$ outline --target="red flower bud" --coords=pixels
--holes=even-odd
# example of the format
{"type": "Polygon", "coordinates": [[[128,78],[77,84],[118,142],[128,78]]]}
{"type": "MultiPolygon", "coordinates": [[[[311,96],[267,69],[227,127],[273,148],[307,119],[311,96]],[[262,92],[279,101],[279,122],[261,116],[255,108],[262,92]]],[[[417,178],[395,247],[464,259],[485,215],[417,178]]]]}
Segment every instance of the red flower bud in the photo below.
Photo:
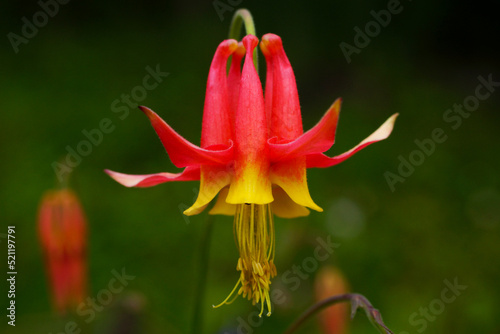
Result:
{"type": "Polygon", "coordinates": [[[86,291],[86,241],[87,236],[85,216],[77,196],[69,189],[47,191],[43,197],[39,208],[38,225],[39,236],[44,255],[46,268],[54,306],[57,312],[62,315],[83,301],[86,291]]]}
{"type": "MultiPolygon", "coordinates": [[[[348,293],[349,288],[348,288],[346,280],[340,270],[332,266],[325,266],[320,270],[315,279],[315,297],[317,302],[333,296],[348,293]]],[[[321,312],[318,317],[320,322],[321,329],[324,334],[348,334],[349,316],[349,303],[343,303],[330,306],[321,312]]]]}

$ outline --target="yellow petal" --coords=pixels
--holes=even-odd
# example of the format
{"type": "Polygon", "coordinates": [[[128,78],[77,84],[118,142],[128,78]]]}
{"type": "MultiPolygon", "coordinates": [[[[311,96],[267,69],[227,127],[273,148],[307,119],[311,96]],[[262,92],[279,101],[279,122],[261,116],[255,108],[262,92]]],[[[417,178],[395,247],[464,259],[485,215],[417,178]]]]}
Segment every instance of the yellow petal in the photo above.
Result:
{"type": "Polygon", "coordinates": [[[294,202],[286,193],[282,188],[278,187],[274,187],[273,192],[274,200],[271,205],[273,213],[277,216],[283,218],[291,218],[307,216],[310,213],[308,209],[294,202]]]}
{"type": "Polygon", "coordinates": [[[231,172],[224,166],[201,166],[200,189],[197,199],[191,207],[184,211],[184,214],[189,216],[197,214],[204,210],[209,203],[219,192],[223,188],[229,184],[231,179],[231,172]]]}
{"type": "Polygon", "coordinates": [[[209,212],[209,214],[214,215],[227,215],[232,216],[235,214],[236,210],[236,205],[234,204],[230,204],[226,202],[227,195],[229,191],[229,187],[225,187],[220,191],[216,202],[212,209],[209,212]]]}
{"type": "Polygon", "coordinates": [[[252,204],[257,204],[261,205],[271,203],[273,200],[271,182],[269,176],[269,169],[264,161],[262,163],[253,161],[253,163],[247,163],[243,166],[235,166],[235,174],[230,186],[226,202],[230,204],[243,204],[247,203],[252,204]]]}
{"type": "Polygon", "coordinates": [[[299,205],[321,212],[324,210],[315,204],[310,195],[308,188],[306,174],[306,162],[305,157],[302,157],[291,160],[275,163],[271,168],[270,178],[272,183],[281,187],[293,201],[299,205]]]}

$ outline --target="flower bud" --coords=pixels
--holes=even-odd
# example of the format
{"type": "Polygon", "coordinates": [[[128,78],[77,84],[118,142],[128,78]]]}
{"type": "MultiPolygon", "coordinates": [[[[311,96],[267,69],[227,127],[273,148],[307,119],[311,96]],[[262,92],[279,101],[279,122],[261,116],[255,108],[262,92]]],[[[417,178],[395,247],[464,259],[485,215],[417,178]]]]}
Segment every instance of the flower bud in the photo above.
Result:
{"type": "MultiPolygon", "coordinates": [[[[325,266],[320,270],[315,279],[315,297],[317,302],[333,296],[348,293],[349,289],[346,280],[340,270],[332,266],[325,266]]],[[[321,312],[318,317],[320,322],[321,329],[324,334],[344,334],[348,333],[349,305],[347,302],[330,306],[321,312]]]]}
{"type": "Polygon", "coordinates": [[[52,190],[45,193],[41,201],[38,218],[38,228],[39,236],[44,255],[46,269],[54,307],[61,316],[84,300],[86,289],[86,244],[87,240],[86,221],[80,202],[74,192],[68,189],[52,190]]]}

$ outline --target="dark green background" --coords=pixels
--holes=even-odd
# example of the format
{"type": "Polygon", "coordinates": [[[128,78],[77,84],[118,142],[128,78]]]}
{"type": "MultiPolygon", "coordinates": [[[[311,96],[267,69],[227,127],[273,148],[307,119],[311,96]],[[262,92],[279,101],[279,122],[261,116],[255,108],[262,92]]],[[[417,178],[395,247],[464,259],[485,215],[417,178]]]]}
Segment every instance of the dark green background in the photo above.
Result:
{"type": "MultiPolygon", "coordinates": [[[[270,31],[280,35],[295,72],[302,105],[304,128],[311,128],[337,96],[344,100],[335,146],[328,154],[343,153],[368,135],[393,113],[401,113],[391,138],[368,148],[346,162],[326,170],[311,170],[308,174],[312,197],[326,212],[291,220],[276,219],[278,271],[282,273],[313,255],[318,239],[330,236],[340,244],[333,256],[320,264],[337,264],[348,278],[353,291],[365,294],[380,311],[394,333],[500,333],[498,282],[500,204],[498,144],[500,92],[496,91],[454,131],[442,118],[445,111],[475,93],[479,75],[500,81],[498,66],[498,36],[500,26],[492,0],[475,4],[464,1],[402,1],[402,12],[392,17],[391,21],[348,65],[338,45],[342,42],[353,44],[355,26],[362,28],[373,19],[369,11],[387,9],[387,1],[274,1],[242,1],[239,6],[251,9],[259,36],[270,31]],[[387,171],[397,173],[400,155],[406,159],[418,148],[414,141],[429,138],[434,128],[442,128],[448,138],[392,192],[383,174],[387,171]],[[421,311],[440,297],[446,281],[455,280],[468,287],[423,329],[421,311]],[[416,312],[418,325],[408,319],[416,312]]],[[[125,189],[102,172],[104,168],[131,173],[176,172],[145,116],[135,108],[122,120],[110,109],[113,101],[142,83],[146,66],[159,67],[170,75],[140,103],[149,106],[190,141],[199,142],[206,77],[215,48],[227,35],[232,12],[224,12],[222,21],[210,1],[163,2],[73,1],[61,6],[57,15],[15,54],[6,34],[21,33],[23,15],[30,19],[41,7],[34,1],[3,1],[0,5],[1,28],[0,69],[0,198],[2,235],[9,224],[17,225],[17,327],[7,326],[4,310],[0,326],[17,333],[62,333],[65,321],[52,316],[36,226],[37,207],[43,192],[57,185],[52,163],[65,156],[68,145],[74,149],[85,138],[81,131],[95,129],[103,118],[111,119],[115,127],[75,170],[70,183],[80,197],[89,220],[89,278],[91,298],[108,285],[114,269],[137,276],[95,319],[86,330],[97,333],[186,333],[190,327],[196,281],[200,274],[196,263],[206,213],[184,220],[178,205],[190,205],[199,186],[195,182],[165,184],[149,189],[125,189]]],[[[237,328],[239,316],[246,320],[253,308],[240,298],[231,305],[214,310],[210,306],[224,299],[238,278],[235,269],[237,255],[229,217],[216,220],[211,246],[210,268],[207,274],[207,294],[203,304],[207,334],[237,328]]],[[[314,272],[295,289],[277,277],[274,286],[287,291],[287,301],[253,333],[282,332],[313,300],[314,272]]],[[[376,333],[363,314],[358,314],[351,326],[351,333],[376,333]]],[[[1,289],[1,309],[5,310],[7,289],[4,278],[1,289]]],[[[319,332],[313,320],[301,332],[319,332]]],[[[6,255],[1,255],[0,268],[5,273],[6,255]]],[[[261,55],[260,75],[265,78],[265,65],[261,55]]],[[[6,254],[6,239],[0,239],[2,254],[6,254]]],[[[72,319],[81,325],[83,318],[76,316],[72,319]]]]}

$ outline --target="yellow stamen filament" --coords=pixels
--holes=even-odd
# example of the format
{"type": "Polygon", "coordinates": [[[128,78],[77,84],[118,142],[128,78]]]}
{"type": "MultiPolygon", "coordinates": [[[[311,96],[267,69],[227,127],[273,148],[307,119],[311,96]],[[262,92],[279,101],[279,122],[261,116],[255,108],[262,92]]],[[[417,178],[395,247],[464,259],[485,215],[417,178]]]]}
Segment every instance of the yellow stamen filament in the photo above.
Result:
{"type": "Polygon", "coordinates": [[[234,299],[228,302],[231,297],[237,291],[235,298],[240,295],[249,300],[254,304],[261,302],[261,311],[259,317],[263,314],[265,305],[268,310],[267,316],[271,315],[271,302],[269,292],[271,282],[271,278],[276,277],[276,268],[274,264],[275,244],[274,223],[272,214],[269,203],[265,205],[249,204],[241,204],[237,206],[234,222],[234,227],[235,240],[239,250],[240,256],[238,260],[236,268],[240,273],[240,278],[231,292],[226,299],[214,308],[226,304],[230,304],[234,299]]]}

